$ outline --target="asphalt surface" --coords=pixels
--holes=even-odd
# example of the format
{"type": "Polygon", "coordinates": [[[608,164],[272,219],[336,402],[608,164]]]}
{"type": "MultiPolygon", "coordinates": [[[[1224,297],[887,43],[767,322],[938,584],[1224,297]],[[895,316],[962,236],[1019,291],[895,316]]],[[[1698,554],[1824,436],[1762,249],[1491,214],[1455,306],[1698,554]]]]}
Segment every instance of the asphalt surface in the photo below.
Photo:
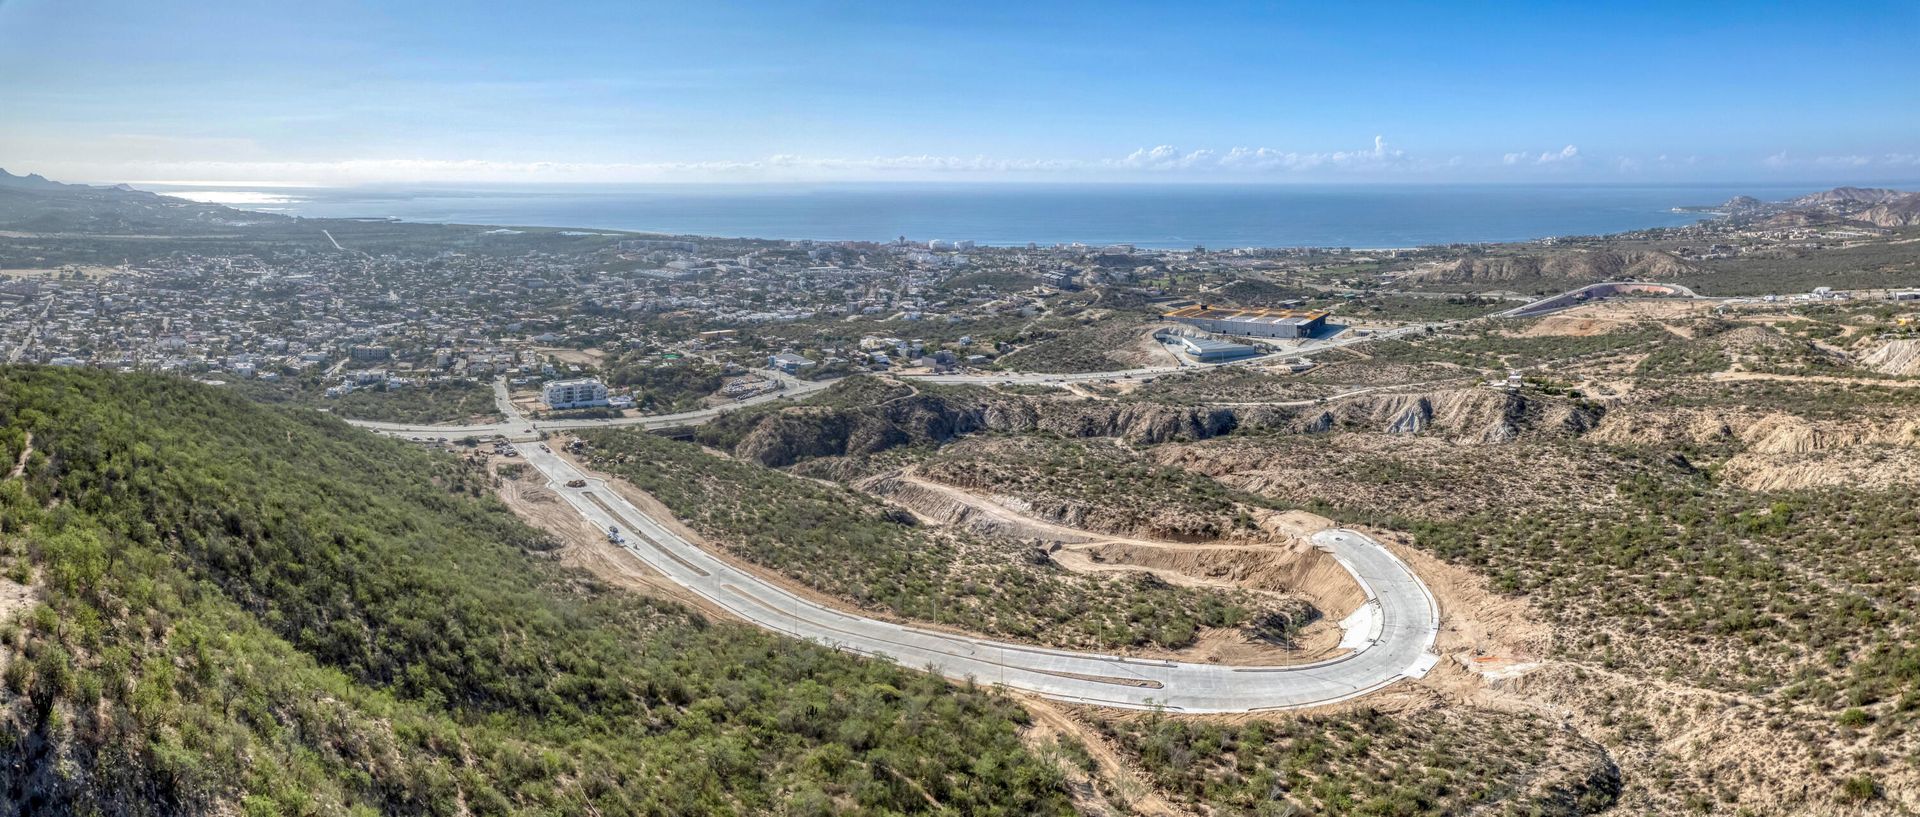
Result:
{"type": "MultiPolygon", "coordinates": [[[[1357,532],[1340,528],[1314,534],[1314,543],[1331,554],[1360,584],[1368,602],[1344,620],[1346,655],[1312,664],[1264,667],[1187,663],[1057,650],[953,634],[851,614],[807,600],[729,564],[686,541],[620,497],[604,481],[537,445],[520,445],[519,452],[572,508],[600,530],[619,529],[625,548],[654,569],[721,608],[766,629],[858,654],[887,657],[905,666],[927,669],[953,679],[1003,685],[1058,700],[1135,709],[1155,708],[1194,713],[1231,713],[1321,706],[1361,696],[1406,679],[1423,677],[1439,660],[1432,652],[1440,613],[1432,595],[1407,566],[1378,543],[1357,532]],[[584,489],[565,486],[575,479],[587,480],[584,489]]],[[[699,424],[751,404],[802,397],[830,385],[770,374],[786,382],[786,389],[724,406],[676,414],[593,420],[527,421],[508,400],[504,382],[496,382],[496,399],[507,421],[492,424],[441,426],[354,421],[355,425],[398,436],[430,439],[501,436],[528,443],[548,431],[603,427],[667,428],[699,424]]],[[[1011,373],[906,376],[938,383],[1011,383],[1048,384],[1149,377],[1228,363],[1070,374],[1011,373]]],[[[1288,357],[1373,340],[1426,331],[1426,324],[1363,337],[1355,336],[1255,358],[1288,357]]]]}
{"type": "Polygon", "coordinates": [[[1359,581],[1368,599],[1362,613],[1348,620],[1366,631],[1349,635],[1360,648],[1342,657],[1307,665],[1255,667],[1186,663],[1063,651],[952,634],[849,614],[797,596],[701,550],[641,512],[600,479],[536,445],[520,446],[523,457],[546,477],[549,487],[600,530],[618,527],[627,550],[670,579],[737,616],[769,630],[859,654],[886,657],[908,667],[927,669],[950,678],[1004,685],[1058,700],[1137,709],[1158,707],[1190,713],[1226,713],[1311,707],[1347,700],[1426,673],[1439,659],[1430,653],[1438,630],[1439,610],[1431,594],[1406,565],[1370,538],[1349,529],[1316,533],[1315,544],[1330,552],[1359,581]],[[565,487],[574,479],[587,480],[584,488],[565,487]]]}
{"type": "Polygon", "coordinates": [[[798,399],[828,387],[832,383],[791,380],[785,390],[755,396],[722,406],[672,414],[631,416],[619,418],[527,421],[504,397],[504,386],[496,382],[496,402],[509,420],[486,424],[436,425],[347,420],[350,424],[397,436],[433,439],[441,437],[454,440],[469,436],[489,439],[497,435],[518,441],[537,440],[540,431],[569,430],[610,427],[668,428],[702,424],[731,411],[757,404],[782,399],[798,399]]]}

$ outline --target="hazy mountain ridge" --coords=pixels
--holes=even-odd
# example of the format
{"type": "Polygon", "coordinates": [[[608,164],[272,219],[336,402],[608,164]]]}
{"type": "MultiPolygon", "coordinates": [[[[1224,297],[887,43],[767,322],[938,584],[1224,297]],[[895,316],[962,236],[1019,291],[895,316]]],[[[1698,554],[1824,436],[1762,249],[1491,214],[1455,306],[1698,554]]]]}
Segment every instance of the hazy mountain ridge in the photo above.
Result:
{"type": "Polygon", "coordinates": [[[0,169],[0,229],[33,233],[120,235],[131,234],[202,234],[233,229],[248,224],[289,221],[290,217],[273,214],[245,212],[218,205],[204,204],[134,189],[126,185],[92,186],[55,182],[37,174],[16,175],[0,169]]]}

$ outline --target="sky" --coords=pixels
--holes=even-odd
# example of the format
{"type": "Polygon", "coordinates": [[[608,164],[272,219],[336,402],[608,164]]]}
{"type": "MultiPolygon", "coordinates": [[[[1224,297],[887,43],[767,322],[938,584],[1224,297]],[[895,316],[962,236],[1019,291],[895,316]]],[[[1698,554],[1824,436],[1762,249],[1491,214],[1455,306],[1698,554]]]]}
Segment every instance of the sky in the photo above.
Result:
{"type": "Polygon", "coordinates": [[[0,0],[0,167],[74,181],[280,184],[859,181],[1501,182],[1892,181],[1920,179],[1920,84],[1910,77],[1920,46],[1920,3],[1529,3],[1525,4],[1000,2],[553,2],[292,0],[0,0]]]}

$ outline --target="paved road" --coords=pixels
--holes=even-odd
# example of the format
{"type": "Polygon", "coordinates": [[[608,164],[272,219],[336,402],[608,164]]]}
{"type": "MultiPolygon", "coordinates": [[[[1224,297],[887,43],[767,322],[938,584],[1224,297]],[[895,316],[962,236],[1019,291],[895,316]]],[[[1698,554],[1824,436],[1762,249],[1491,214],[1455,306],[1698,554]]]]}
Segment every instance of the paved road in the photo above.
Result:
{"type": "Polygon", "coordinates": [[[1722,300],[1702,297],[1689,288],[1679,284],[1650,282],[1599,282],[1544,298],[1494,314],[1495,318],[1514,317],[1540,317],[1606,299],[1618,297],[1634,297],[1636,289],[1666,288],[1672,295],[1660,296],[1675,299],[1706,300],[1722,300]]]}
{"type": "Polygon", "coordinates": [[[791,380],[783,391],[763,394],[722,406],[672,414],[632,416],[620,418],[528,421],[505,399],[503,382],[495,382],[496,402],[509,420],[484,424],[436,425],[347,420],[350,424],[397,436],[432,438],[445,437],[453,441],[470,435],[488,439],[496,435],[519,441],[537,439],[540,431],[550,431],[608,427],[670,428],[702,424],[739,408],[780,399],[797,399],[826,388],[832,383],[791,380]]]}
{"type": "MultiPolygon", "coordinates": [[[[540,432],[610,427],[670,428],[701,424],[738,408],[779,399],[797,399],[827,388],[832,382],[805,381],[768,369],[757,373],[783,382],[784,390],[756,396],[723,406],[675,414],[632,416],[619,418],[527,421],[506,398],[504,379],[495,382],[496,402],[508,420],[491,424],[437,425],[348,420],[351,424],[398,436],[457,439],[469,436],[488,438],[498,435],[517,441],[536,439],[540,432]]],[[[898,378],[944,384],[992,385],[997,384],[1053,385],[1130,378],[1144,378],[1221,366],[1242,365],[1318,353],[1351,345],[1418,334],[1447,325],[1448,321],[1413,325],[1361,335],[1350,332],[1340,336],[1237,361],[1149,367],[1089,373],[1018,373],[897,374],[898,378]]]]}
{"type": "Polygon", "coordinates": [[[1101,372],[1071,373],[1013,373],[911,374],[895,375],[904,379],[922,379],[933,383],[986,385],[995,384],[1050,384],[1099,381],[1112,379],[1153,377],[1220,366],[1253,364],[1309,355],[1358,344],[1419,334],[1448,325],[1441,322],[1412,325],[1360,335],[1350,332],[1335,338],[1308,342],[1297,347],[1274,351],[1254,357],[1220,363],[1193,363],[1177,366],[1156,366],[1101,372]]]}
{"type": "MultiPolygon", "coordinates": [[[[738,569],[682,539],[620,497],[606,483],[539,445],[522,445],[521,454],[576,511],[601,530],[617,525],[629,550],[658,571],[716,605],[766,629],[861,654],[890,657],[905,666],[930,669],[953,679],[976,678],[1060,700],[1129,708],[1159,707],[1193,713],[1239,712],[1319,706],[1356,697],[1405,679],[1422,677],[1439,660],[1431,653],[1440,614],[1432,596],[1407,566],[1373,540],[1350,530],[1324,531],[1314,536],[1362,585],[1368,602],[1344,623],[1351,628],[1342,643],[1356,650],[1342,657],[1313,664],[1277,667],[1239,667],[1162,661],[1046,649],[939,632],[850,614],[809,601],[738,569]],[[588,480],[585,489],[565,487],[574,479],[588,480]]],[[[485,425],[431,426],[362,422],[354,424],[399,436],[448,437],[503,435],[514,440],[532,440],[541,431],[613,426],[672,427],[703,423],[745,405],[808,394],[828,385],[782,377],[787,389],[727,406],[677,414],[604,420],[528,421],[509,402],[504,381],[495,383],[496,400],[508,421],[485,425]]],[[[930,375],[918,379],[948,383],[1061,383],[1169,373],[1197,367],[1153,367],[1115,372],[1071,374],[930,375]]],[[[1313,351],[1426,330],[1422,324],[1365,338],[1355,337],[1314,346],[1313,351]]]]}
{"type": "Polygon", "coordinates": [[[716,605],[766,629],[861,654],[888,657],[909,668],[928,668],[950,678],[1002,684],[1058,700],[1128,708],[1163,707],[1173,712],[1218,713],[1311,707],[1347,700],[1426,673],[1439,659],[1430,653],[1437,633],[1439,612],[1433,597],[1406,565],[1371,539],[1351,530],[1322,531],[1314,540],[1352,573],[1366,591],[1367,605],[1352,619],[1365,633],[1354,633],[1361,647],[1346,656],[1313,664],[1276,667],[1241,667],[1164,661],[1054,650],[951,634],[867,618],[828,608],[785,591],[696,547],[641,512],[608,487],[604,480],[537,446],[521,446],[522,454],[569,505],[598,528],[619,527],[627,549],[654,569],[716,605]],[[585,488],[567,488],[566,481],[586,479],[585,488]]]}

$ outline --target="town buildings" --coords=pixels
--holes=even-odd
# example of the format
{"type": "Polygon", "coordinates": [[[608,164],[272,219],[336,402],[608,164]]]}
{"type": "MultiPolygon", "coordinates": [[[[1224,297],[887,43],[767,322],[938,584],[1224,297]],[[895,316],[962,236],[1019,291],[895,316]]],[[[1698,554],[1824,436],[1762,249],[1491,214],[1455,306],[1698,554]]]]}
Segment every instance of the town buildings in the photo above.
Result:
{"type": "Polygon", "coordinates": [[[542,401],[552,409],[566,409],[596,407],[605,407],[609,405],[608,390],[605,384],[595,378],[580,378],[548,382],[542,386],[542,401]]]}

